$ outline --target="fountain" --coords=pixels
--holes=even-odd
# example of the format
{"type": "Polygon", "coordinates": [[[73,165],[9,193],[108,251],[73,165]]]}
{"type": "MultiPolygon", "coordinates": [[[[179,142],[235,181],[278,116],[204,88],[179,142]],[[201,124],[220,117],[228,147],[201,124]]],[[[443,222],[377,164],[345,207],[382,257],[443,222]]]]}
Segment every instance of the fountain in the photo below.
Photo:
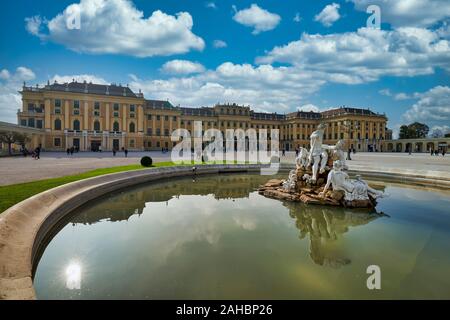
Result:
{"type": "Polygon", "coordinates": [[[351,179],[347,173],[348,167],[345,160],[345,154],[343,150],[344,140],[339,140],[334,146],[323,144],[323,137],[326,126],[321,123],[311,135],[310,140],[311,147],[309,151],[304,148],[300,148],[300,151],[295,161],[296,169],[290,171],[289,175],[287,180],[272,179],[258,189],[259,193],[267,197],[296,202],[302,202],[308,204],[318,204],[336,206],[341,206],[351,208],[374,208],[376,205],[376,199],[384,196],[383,193],[372,188],[357,174],[356,179],[351,179]]]}

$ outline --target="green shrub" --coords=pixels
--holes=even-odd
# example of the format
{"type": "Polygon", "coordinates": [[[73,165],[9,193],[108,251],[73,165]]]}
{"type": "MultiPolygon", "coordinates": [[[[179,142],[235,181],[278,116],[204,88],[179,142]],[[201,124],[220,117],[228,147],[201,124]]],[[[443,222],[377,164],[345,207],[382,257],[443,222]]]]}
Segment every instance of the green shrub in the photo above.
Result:
{"type": "Polygon", "coordinates": [[[151,167],[153,162],[151,157],[147,156],[143,156],[145,157],[142,157],[140,162],[142,166],[147,167],[151,167]]]}

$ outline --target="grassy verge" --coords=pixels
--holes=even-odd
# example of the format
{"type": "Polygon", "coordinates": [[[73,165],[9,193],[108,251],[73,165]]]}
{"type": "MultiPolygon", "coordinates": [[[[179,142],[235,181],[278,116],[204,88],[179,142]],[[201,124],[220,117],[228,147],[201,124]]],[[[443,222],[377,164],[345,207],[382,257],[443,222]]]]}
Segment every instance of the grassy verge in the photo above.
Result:
{"type": "MultiPolygon", "coordinates": [[[[135,165],[119,166],[118,167],[104,168],[94,170],[79,174],[54,178],[4,186],[0,186],[0,214],[7,209],[16,204],[32,196],[47,190],[72,182],[102,175],[121,172],[125,171],[147,169],[138,164],[135,165]]],[[[162,167],[175,165],[171,162],[162,162],[158,163],[155,163],[153,167],[162,167]]]]}

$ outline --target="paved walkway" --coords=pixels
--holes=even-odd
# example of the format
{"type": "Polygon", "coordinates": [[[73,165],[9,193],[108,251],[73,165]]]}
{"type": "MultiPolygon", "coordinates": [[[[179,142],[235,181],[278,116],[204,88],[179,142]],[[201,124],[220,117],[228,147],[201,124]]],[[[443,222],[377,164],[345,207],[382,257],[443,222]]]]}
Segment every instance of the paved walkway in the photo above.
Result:
{"type": "MultiPolygon", "coordinates": [[[[137,164],[142,156],[147,155],[153,158],[154,162],[170,161],[170,153],[164,154],[156,150],[155,152],[130,152],[126,159],[123,152],[119,152],[116,157],[112,157],[112,153],[108,152],[101,153],[81,152],[70,157],[63,153],[50,152],[41,154],[41,160],[34,160],[30,157],[20,157],[0,158],[0,185],[6,185],[81,173],[99,168],[137,164]]],[[[446,156],[432,156],[428,154],[386,153],[357,153],[352,155],[353,160],[348,162],[350,169],[356,170],[389,172],[440,177],[450,180],[450,154],[446,156]]],[[[281,159],[283,163],[294,163],[295,154],[291,152],[281,159]]]]}

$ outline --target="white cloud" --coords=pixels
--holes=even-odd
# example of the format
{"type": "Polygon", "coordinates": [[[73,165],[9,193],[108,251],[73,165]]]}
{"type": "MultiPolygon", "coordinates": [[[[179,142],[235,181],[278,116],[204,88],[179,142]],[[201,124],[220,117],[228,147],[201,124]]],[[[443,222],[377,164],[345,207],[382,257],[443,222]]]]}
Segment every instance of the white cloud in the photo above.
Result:
{"type": "Polygon", "coordinates": [[[335,22],[340,19],[339,8],[340,10],[340,5],[335,3],[332,3],[332,4],[325,6],[323,10],[317,15],[315,17],[315,21],[317,21],[323,24],[324,26],[329,27],[335,22]]]}
{"type": "Polygon", "coordinates": [[[394,96],[394,100],[399,101],[404,100],[408,100],[414,98],[405,93],[399,93],[394,96]]]}
{"type": "Polygon", "coordinates": [[[450,123],[450,87],[446,86],[437,86],[424,93],[420,94],[420,99],[403,115],[403,119],[408,122],[420,121],[421,122],[431,122],[437,124],[441,122],[450,123]]]}
{"type": "Polygon", "coordinates": [[[227,47],[227,43],[225,41],[221,40],[214,40],[213,45],[214,48],[223,48],[227,47]]]}
{"type": "Polygon", "coordinates": [[[304,97],[318,90],[325,81],[312,78],[310,74],[303,74],[292,67],[274,67],[270,65],[253,66],[249,64],[234,64],[229,61],[220,65],[214,70],[209,70],[200,74],[188,77],[175,77],[165,80],[148,80],[135,78],[129,85],[135,90],[142,89],[146,97],[161,99],[169,99],[172,103],[184,106],[196,107],[209,105],[213,105],[219,102],[234,102],[250,106],[257,111],[279,112],[288,112],[294,109],[304,97]]]}
{"type": "Polygon", "coordinates": [[[447,0],[350,0],[355,4],[355,8],[365,12],[369,5],[378,5],[381,10],[381,21],[389,23],[395,27],[405,26],[424,27],[430,26],[438,22],[450,18],[450,2],[447,0]]]}
{"type": "Polygon", "coordinates": [[[205,2],[205,6],[208,8],[215,9],[217,9],[217,7],[215,3],[216,2],[208,2],[206,4],[205,2]]]}
{"type": "Polygon", "coordinates": [[[261,8],[256,4],[252,4],[249,8],[237,11],[233,17],[235,21],[246,26],[254,28],[252,34],[256,35],[262,32],[268,31],[274,29],[278,25],[282,18],[278,15],[261,8]]]}
{"type": "Polygon", "coordinates": [[[4,69],[0,71],[0,79],[2,80],[6,80],[10,78],[10,74],[8,70],[4,69]]]}
{"type": "Polygon", "coordinates": [[[304,33],[299,40],[291,42],[286,45],[274,48],[264,56],[256,59],[256,63],[271,64],[277,62],[294,65],[307,72],[314,72],[326,77],[328,81],[349,84],[363,83],[377,80],[383,76],[412,76],[433,74],[436,68],[440,67],[450,71],[450,42],[439,37],[437,33],[429,30],[418,28],[401,28],[389,31],[366,28],[360,28],[356,32],[352,32],[324,35],[318,34],[312,35],[304,33]]]}
{"type": "Polygon", "coordinates": [[[383,89],[379,91],[380,94],[386,96],[392,96],[392,94],[389,89],[383,89]]]}
{"type": "Polygon", "coordinates": [[[17,111],[21,106],[21,97],[18,92],[21,88],[24,81],[30,81],[35,79],[35,75],[33,71],[25,67],[18,67],[13,73],[5,69],[1,70],[2,77],[0,77],[0,120],[13,123],[17,123],[17,111]]]}
{"type": "Polygon", "coordinates": [[[163,73],[172,74],[187,74],[200,73],[205,71],[205,69],[203,65],[197,62],[193,62],[185,60],[172,60],[167,62],[162,66],[161,70],[163,73]]]}
{"type": "Polygon", "coordinates": [[[450,126],[446,125],[435,125],[430,129],[429,134],[430,136],[441,137],[448,133],[450,133],[450,126]]]}
{"type": "Polygon", "coordinates": [[[295,22],[299,23],[302,19],[299,13],[300,12],[297,12],[294,17],[293,20],[295,22]]]}
{"type": "Polygon", "coordinates": [[[39,16],[32,16],[34,17],[25,18],[26,26],[26,30],[33,35],[34,35],[38,36],[40,32],[41,26],[43,22],[41,17],[39,16]]]}
{"type": "Polygon", "coordinates": [[[180,12],[174,16],[166,14],[159,10],[153,12],[150,17],[145,18],[143,12],[138,10],[130,0],[81,0],[79,4],[73,4],[69,6],[61,13],[49,21],[45,21],[39,16],[26,19],[26,29],[32,34],[38,36],[41,40],[59,43],[74,51],[95,54],[121,54],[141,57],[162,56],[185,53],[191,50],[204,50],[204,40],[192,33],[193,21],[191,15],[187,12],[180,12]],[[67,22],[71,18],[70,12],[81,12],[81,23],[79,31],[67,28],[67,22]],[[48,33],[41,32],[45,24],[48,33]]]}
{"type": "Polygon", "coordinates": [[[315,112],[319,112],[321,111],[319,107],[313,104],[306,104],[296,109],[299,111],[303,111],[307,112],[311,111],[315,112]]]}
{"type": "Polygon", "coordinates": [[[83,82],[85,81],[89,83],[91,82],[97,84],[110,84],[106,80],[100,77],[93,75],[86,74],[83,74],[79,75],[66,75],[62,76],[58,75],[54,75],[50,80],[51,83],[55,82],[55,81],[59,83],[69,83],[73,81],[74,80],[78,82],[83,82]]]}

